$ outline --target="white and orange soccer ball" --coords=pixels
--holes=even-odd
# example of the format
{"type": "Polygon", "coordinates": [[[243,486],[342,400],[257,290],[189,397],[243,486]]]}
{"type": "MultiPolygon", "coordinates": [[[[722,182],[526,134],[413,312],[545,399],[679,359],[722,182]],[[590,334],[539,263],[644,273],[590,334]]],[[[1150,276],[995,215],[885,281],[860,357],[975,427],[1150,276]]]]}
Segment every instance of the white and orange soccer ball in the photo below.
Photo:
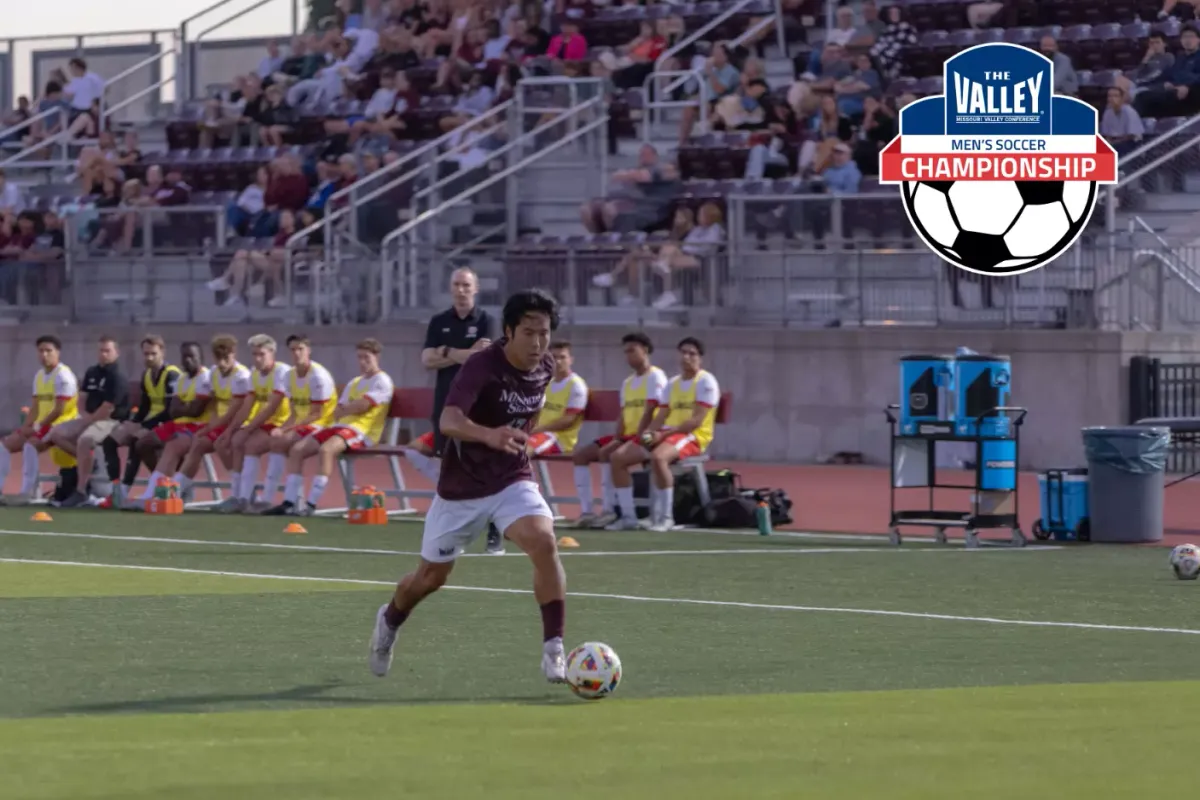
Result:
{"type": "Polygon", "coordinates": [[[1169,558],[1169,563],[1176,577],[1182,580],[1194,580],[1200,577],[1200,548],[1192,544],[1184,544],[1174,547],[1169,558]]]}
{"type": "Polygon", "coordinates": [[[566,676],[568,685],[575,694],[584,699],[592,700],[605,698],[612,694],[620,684],[622,673],[621,661],[614,650],[606,644],[598,642],[587,642],[573,649],[568,655],[566,661],[566,676]]]}

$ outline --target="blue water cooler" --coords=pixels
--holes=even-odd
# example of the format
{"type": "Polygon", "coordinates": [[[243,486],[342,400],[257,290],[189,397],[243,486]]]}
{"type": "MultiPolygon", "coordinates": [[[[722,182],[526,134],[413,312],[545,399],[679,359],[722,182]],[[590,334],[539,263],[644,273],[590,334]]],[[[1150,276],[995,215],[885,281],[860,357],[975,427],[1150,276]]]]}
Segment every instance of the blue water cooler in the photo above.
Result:
{"type": "Polygon", "coordinates": [[[1017,444],[1014,438],[983,440],[980,444],[980,461],[978,465],[978,489],[988,491],[1014,491],[1017,487],[1017,444]]]}
{"type": "Polygon", "coordinates": [[[946,398],[952,387],[954,376],[953,370],[954,360],[953,356],[923,355],[911,355],[900,358],[900,392],[898,425],[901,435],[915,435],[923,424],[944,422],[943,409],[949,408],[946,398]]]}
{"type": "Polygon", "coordinates": [[[955,414],[955,433],[960,436],[1008,437],[1012,435],[1010,419],[1003,411],[985,417],[976,431],[976,419],[994,408],[1010,405],[1011,362],[1008,356],[981,355],[963,355],[954,360],[955,414]]]}
{"type": "Polygon", "coordinates": [[[1089,501],[1089,478],[1087,468],[1051,469],[1038,475],[1041,517],[1034,522],[1032,532],[1037,539],[1075,540],[1086,541],[1090,539],[1089,501]]]}

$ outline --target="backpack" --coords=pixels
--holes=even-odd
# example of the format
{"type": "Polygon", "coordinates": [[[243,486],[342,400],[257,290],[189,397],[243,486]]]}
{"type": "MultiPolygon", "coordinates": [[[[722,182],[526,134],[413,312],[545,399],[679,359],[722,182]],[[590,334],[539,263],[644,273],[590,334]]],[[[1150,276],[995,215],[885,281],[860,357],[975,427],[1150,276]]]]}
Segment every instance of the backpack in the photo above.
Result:
{"type": "Polygon", "coordinates": [[[785,490],[779,489],[762,488],[755,490],[743,490],[743,495],[748,497],[755,506],[764,502],[768,505],[770,513],[772,526],[785,525],[793,522],[791,511],[793,504],[785,490]]]}
{"type": "Polygon", "coordinates": [[[756,513],[758,504],[745,495],[712,500],[703,510],[702,518],[705,527],[722,528],[752,529],[757,527],[756,513]]]}
{"type": "MultiPolygon", "coordinates": [[[[673,518],[676,523],[682,525],[692,525],[705,524],[705,507],[701,503],[695,473],[689,470],[677,475],[675,481],[673,507],[673,518]]],[[[710,500],[710,505],[718,500],[737,498],[741,492],[738,474],[728,470],[722,470],[706,473],[705,478],[707,482],[710,500]]],[[[648,499],[650,495],[650,476],[648,471],[643,470],[632,474],[635,499],[648,499]]],[[[640,505],[636,511],[639,518],[649,517],[649,508],[640,505]]]]}

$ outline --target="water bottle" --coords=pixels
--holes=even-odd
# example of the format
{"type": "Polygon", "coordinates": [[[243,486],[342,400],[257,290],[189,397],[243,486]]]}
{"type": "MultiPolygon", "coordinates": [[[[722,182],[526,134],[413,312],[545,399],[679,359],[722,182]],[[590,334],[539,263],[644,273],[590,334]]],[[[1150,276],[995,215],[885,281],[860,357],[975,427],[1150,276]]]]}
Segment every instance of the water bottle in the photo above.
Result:
{"type": "Polygon", "coordinates": [[[756,510],[756,519],[758,531],[760,535],[766,536],[772,534],[772,527],[770,509],[766,501],[760,501],[756,510]]]}

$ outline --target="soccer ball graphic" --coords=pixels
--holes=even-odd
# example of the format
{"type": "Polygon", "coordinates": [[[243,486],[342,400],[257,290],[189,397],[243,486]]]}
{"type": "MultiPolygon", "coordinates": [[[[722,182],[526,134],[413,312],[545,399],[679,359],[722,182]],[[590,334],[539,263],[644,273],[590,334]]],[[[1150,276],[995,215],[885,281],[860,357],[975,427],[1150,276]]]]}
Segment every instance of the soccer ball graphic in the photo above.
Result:
{"type": "Polygon", "coordinates": [[[1084,181],[923,181],[902,183],[902,197],[909,217],[923,241],[944,259],[966,270],[987,275],[1012,275],[1033,270],[1055,259],[1078,238],[1090,217],[1095,201],[1097,183],[1084,181]]]}
{"type": "Polygon", "coordinates": [[[1184,580],[1194,580],[1200,577],[1200,549],[1191,544],[1183,544],[1175,547],[1171,552],[1169,562],[1177,578],[1184,580]]]}
{"type": "Polygon", "coordinates": [[[612,648],[605,644],[597,642],[587,642],[571,651],[566,658],[566,676],[568,685],[577,696],[590,700],[601,699],[613,693],[620,684],[622,669],[620,659],[612,648]]]}

